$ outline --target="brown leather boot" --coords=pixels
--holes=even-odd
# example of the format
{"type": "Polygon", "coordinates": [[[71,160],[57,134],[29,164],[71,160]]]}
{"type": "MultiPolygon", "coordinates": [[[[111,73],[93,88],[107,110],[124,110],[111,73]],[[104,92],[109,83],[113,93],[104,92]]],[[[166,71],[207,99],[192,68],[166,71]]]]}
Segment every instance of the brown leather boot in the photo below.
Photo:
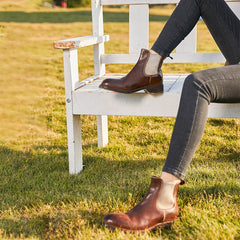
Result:
{"type": "Polygon", "coordinates": [[[177,203],[177,193],[179,185],[185,183],[179,181],[175,183],[169,182],[165,182],[160,178],[156,177],[152,177],[150,187],[147,193],[140,203],[132,209],[126,213],[115,213],[109,214],[104,217],[103,221],[108,228],[112,229],[119,228],[123,230],[138,231],[153,230],[159,227],[165,227],[171,225],[178,215],[179,211],[177,203]]]}
{"type": "Polygon", "coordinates": [[[118,79],[110,78],[106,79],[101,83],[99,87],[104,89],[111,90],[116,92],[125,93],[132,93],[140,90],[144,90],[150,93],[159,93],[163,92],[163,86],[162,73],[160,72],[160,68],[162,64],[163,60],[163,58],[161,58],[159,64],[158,71],[159,72],[154,75],[147,75],[145,72],[145,68],[147,63],[150,56],[150,51],[146,50],[147,49],[142,49],[138,61],[131,71],[125,76],[122,78],[118,79]]]}

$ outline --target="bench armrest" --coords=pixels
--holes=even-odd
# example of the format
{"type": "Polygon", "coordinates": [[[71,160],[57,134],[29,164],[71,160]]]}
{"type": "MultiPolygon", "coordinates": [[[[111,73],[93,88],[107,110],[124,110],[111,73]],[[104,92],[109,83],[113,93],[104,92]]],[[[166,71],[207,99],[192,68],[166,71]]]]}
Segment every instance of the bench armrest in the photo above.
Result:
{"type": "Polygon", "coordinates": [[[55,41],[53,43],[54,48],[57,49],[65,49],[78,48],[83,47],[100,43],[104,42],[109,40],[109,35],[98,36],[88,35],[90,36],[79,37],[70,39],[55,41]]]}

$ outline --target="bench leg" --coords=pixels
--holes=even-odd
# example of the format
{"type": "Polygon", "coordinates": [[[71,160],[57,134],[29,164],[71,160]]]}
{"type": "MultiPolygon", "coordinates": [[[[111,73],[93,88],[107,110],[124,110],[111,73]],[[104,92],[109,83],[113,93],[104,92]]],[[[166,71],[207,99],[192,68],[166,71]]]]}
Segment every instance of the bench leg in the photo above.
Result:
{"type": "Polygon", "coordinates": [[[72,174],[77,174],[83,169],[82,158],[82,150],[81,131],[81,120],[80,115],[72,115],[68,116],[67,117],[67,125],[68,141],[68,145],[69,165],[69,173],[72,174]]]}
{"type": "Polygon", "coordinates": [[[108,123],[107,116],[98,115],[97,118],[97,126],[98,142],[98,147],[103,147],[107,145],[108,143],[108,123]]]}

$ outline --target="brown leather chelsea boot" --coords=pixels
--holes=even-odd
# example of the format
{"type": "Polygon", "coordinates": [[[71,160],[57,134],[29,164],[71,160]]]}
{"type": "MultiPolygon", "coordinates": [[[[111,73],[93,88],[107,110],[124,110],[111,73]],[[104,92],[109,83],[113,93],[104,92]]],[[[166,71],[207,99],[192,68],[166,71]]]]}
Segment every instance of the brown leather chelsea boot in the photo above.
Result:
{"type": "Polygon", "coordinates": [[[124,93],[132,93],[141,90],[145,90],[146,92],[153,93],[159,93],[163,92],[163,83],[162,74],[160,68],[162,64],[163,60],[163,58],[160,59],[158,71],[159,72],[154,75],[150,75],[146,74],[145,69],[147,63],[149,59],[151,52],[146,49],[142,49],[138,61],[131,71],[125,76],[124,77],[119,79],[111,78],[106,79],[101,83],[99,87],[105,89],[117,92],[124,93]]]}
{"type": "Polygon", "coordinates": [[[140,203],[133,208],[129,211],[125,213],[115,213],[109,214],[104,217],[103,221],[108,228],[113,229],[118,228],[122,230],[137,231],[153,230],[159,227],[163,227],[170,226],[177,217],[179,213],[177,202],[177,193],[179,185],[184,183],[179,181],[175,182],[165,182],[160,178],[156,177],[152,177],[150,187],[147,193],[140,203]]]}

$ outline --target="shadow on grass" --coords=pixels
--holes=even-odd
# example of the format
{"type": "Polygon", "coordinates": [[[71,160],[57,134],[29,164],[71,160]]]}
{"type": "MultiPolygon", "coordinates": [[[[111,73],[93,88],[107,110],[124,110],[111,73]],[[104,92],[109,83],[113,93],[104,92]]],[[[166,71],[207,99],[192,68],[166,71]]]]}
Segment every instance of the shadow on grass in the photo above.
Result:
{"type": "Polygon", "coordinates": [[[224,119],[219,119],[212,118],[208,119],[209,124],[211,124],[213,126],[225,126],[223,125],[231,126],[235,126],[236,124],[234,119],[232,120],[226,119],[228,120],[224,119]]]}
{"type": "MultiPolygon", "coordinates": [[[[28,23],[63,23],[86,22],[92,22],[91,11],[86,11],[52,12],[23,12],[19,11],[11,12],[13,11],[6,12],[8,11],[3,11],[1,12],[0,13],[0,22],[5,22],[28,23]]],[[[105,11],[104,14],[104,22],[128,22],[128,13],[124,12],[111,12],[105,11]]],[[[160,22],[167,21],[168,17],[169,16],[163,15],[149,15],[150,21],[156,21],[160,22]]]]}
{"type": "MultiPolygon", "coordinates": [[[[85,166],[82,172],[77,175],[70,175],[68,172],[68,157],[67,146],[62,146],[55,145],[51,146],[34,146],[34,150],[24,151],[20,151],[12,150],[4,146],[0,146],[0,180],[1,184],[0,189],[3,198],[0,204],[2,210],[11,207],[19,208],[24,205],[29,206],[33,205],[39,202],[50,203],[48,202],[75,201],[83,199],[90,199],[96,196],[103,201],[107,201],[108,197],[103,193],[106,191],[116,198],[125,201],[128,197],[129,192],[133,192],[139,197],[145,194],[150,182],[149,172],[155,171],[158,172],[164,164],[164,159],[151,159],[136,160],[128,158],[124,155],[117,159],[108,159],[106,152],[114,151],[110,148],[108,150],[95,148],[93,155],[84,154],[83,161],[85,166]]],[[[215,191],[218,192],[225,192],[230,194],[240,190],[240,186],[228,186],[226,182],[226,186],[219,185],[215,191]]],[[[187,190],[190,195],[198,192],[202,186],[195,186],[187,190]]],[[[207,173],[202,172],[201,178],[206,180],[209,177],[207,173]]],[[[87,151],[88,146],[84,147],[83,151],[87,151]]],[[[214,192],[211,186],[209,193],[214,192]]],[[[229,159],[235,156],[234,152],[232,157],[228,156],[229,159]]],[[[209,189],[205,189],[207,193],[209,189]]],[[[216,165],[218,161],[216,158],[216,165]]]]}
{"type": "MultiPolygon", "coordinates": [[[[77,215],[81,216],[81,218],[86,220],[88,227],[93,227],[93,225],[98,228],[103,227],[102,220],[104,215],[93,211],[89,215],[89,211],[83,210],[78,210],[77,213],[66,212],[59,210],[53,217],[49,214],[45,214],[41,215],[41,214],[33,216],[29,220],[29,217],[23,215],[17,219],[1,219],[1,225],[2,231],[4,228],[5,235],[13,237],[18,237],[22,235],[27,238],[32,239],[33,236],[41,239],[65,239],[66,234],[73,235],[70,239],[74,239],[77,229],[72,229],[73,226],[70,224],[68,230],[66,222],[71,222],[71,221],[75,222],[79,221],[79,217],[77,215]],[[62,229],[64,229],[64,234],[62,233],[62,229]]],[[[81,223],[79,227],[81,227],[81,223]]]]}
{"type": "Polygon", "coordinates": [[[10,149],[4,146],[0,146],[0,192],[4,193],[3,198],[0,202],[1,209],[7,209],[13,207],[17,209],[23,206],[31,206],[41,202],[47,203],[50,202],[72,201],[84,199],[91,199],[96,194],[106,200],[103,189],[110,188],[111,192],[117,190],[120,197],[125,191],[125,182],[128,189],[131,189],[131,184],[147,169],[152,168],[159,164],[159,160],[133,161],[129,160],[123,161],[112,161],[102,157],[101,152],[98,156],[84,155],[83,159],[85,166],[81,174],[71,176],[68,172],[68,156],[67,147],[55,145],[53,146],[33,146],[33,150],[23,151],[18,151],[10,149]],[[136,172],[135,177],[131,176],[136,172]]]}
{"type": "MultiPolygon", "coordinates": [[[[108,159],[105,154],[113,149],[99,149],[95,146],[84,146],[84,150],[88,151],[91,147],[95,149],[93,155],[85,154],[84,159],[85,167],[81,174],[75,175],[69,175],[68,170],[68,165],[67,146],[59,145],[43,146],[34,146],[33,150],[25,151],[20,151],[12,150],[4,146],[0,146],[0,194],[1,198],[0,205],[2,210],[12,209],[19,210],[25,207],[36,210],[37,206],[43,203],[57,208],[58,205],[64,203],[79,204],[85,201],[89,204],[96,203],[104,209],[105,204],[109,204],[109,199],[114,199],[123,202],[127,202],[131,193],[136,202],[140,200],[145,194],[149,186],[150,181],[149,174],[153,169],[158,169],[162,165],[164,160],[155,159],[135,160],[122,158],[126,160],[116,159],[108,159]]],[[[78,221],[78,214],[85,220],[86,226],[94,226],[101,227],[100,223],[103,216],[104,212],[92,210],[90,207],[89,211],[85,209],[78,209],[74,214],[69,211],[63,214],[61,210],[54,216],[37,214],[30,218],[21,215],[17,220],[5,218],[1,220],[1,228],[8,234],[18,235],[23,233],[27,236],[45,236],[50,230],[50,222],[53,229],[55,225],[57,229],[65,220],[78,221]]],[[[227,183],[224,185],[219,184],[215,187],[211,186],[204,189],[207,194],[217,193],[235,194],[240,192],[240,186],[227,183]]],[[[202,190],[203,186],[187,186],[180,189],[180,197],[186,200],[197,194],[202,190]]],[[[109,206],[108,209],[110,209],[115,206],[109,206]]]]}

